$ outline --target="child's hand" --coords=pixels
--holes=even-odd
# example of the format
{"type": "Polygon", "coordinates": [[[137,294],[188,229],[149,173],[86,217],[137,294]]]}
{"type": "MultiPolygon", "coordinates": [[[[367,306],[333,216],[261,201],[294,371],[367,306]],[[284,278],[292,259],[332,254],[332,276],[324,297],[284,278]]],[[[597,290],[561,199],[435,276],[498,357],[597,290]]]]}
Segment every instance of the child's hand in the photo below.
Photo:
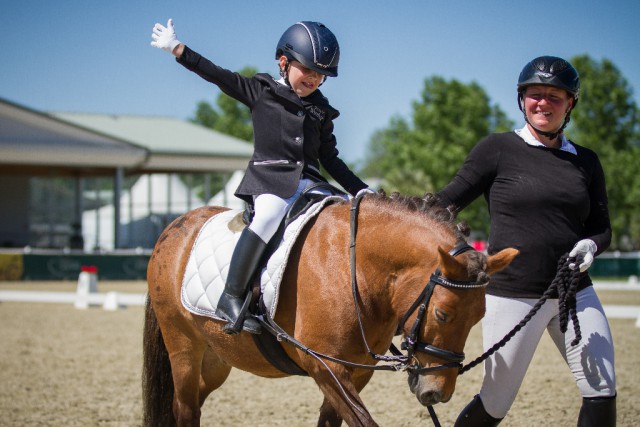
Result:
{"type": "Polygon", "coordinates": [[[153,30],[151,46],[161,49],[170,53],[172,53],[176,46],[182,43],[177,40],[174,28],[172,19],[169,19],[166,27],[158,23],[155,24],[153,30]]]}

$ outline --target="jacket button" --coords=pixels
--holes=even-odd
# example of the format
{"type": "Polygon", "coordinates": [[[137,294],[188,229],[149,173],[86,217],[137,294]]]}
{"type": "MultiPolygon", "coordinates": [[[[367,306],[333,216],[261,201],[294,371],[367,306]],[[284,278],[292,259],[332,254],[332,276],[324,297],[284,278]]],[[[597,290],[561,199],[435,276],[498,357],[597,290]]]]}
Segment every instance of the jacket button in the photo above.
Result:
{"type": "Polygon", "coordinates": [[[304,112],[305,111],[301,110],[297,112],[297,116],[300,117],[304,116],[304,112]]]}
{"type": "Polygon", "coordinates": [[[294,141],[296,142],[294,143],[300,143],[302,142],[302,138],[300,137],[295,137],[294,141]]]}

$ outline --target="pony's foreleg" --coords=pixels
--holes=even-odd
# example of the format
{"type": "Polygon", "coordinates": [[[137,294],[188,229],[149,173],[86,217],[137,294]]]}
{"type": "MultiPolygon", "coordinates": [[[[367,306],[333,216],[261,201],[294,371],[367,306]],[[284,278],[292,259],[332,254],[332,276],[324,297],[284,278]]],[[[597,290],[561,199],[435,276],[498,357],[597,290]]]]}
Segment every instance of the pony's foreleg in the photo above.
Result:
{"type": "Polygon", "coordinates": [[[338,414],[334,407],[329,403],[326,397],[325,397],[322,404],[320,408],[320,414],[317,425],[319,427],[337,427],[341,426],[343,421],[342,417],[338,414]]]}
{"type": "Polygon", "coordinates": [[[354,379],[346,368],[341,365],[329,365],[333,371],[335,378],[324,369],[310,373],[325,396],[323,403],[320,409],[320,415],[317,426],[327,427],[335,427],[340,426],[343,419],[351,427],[374,427],[379,425],[373,419],[360,397],[359,393],[371,377],[374,371],[370,371],[354,379]]]}

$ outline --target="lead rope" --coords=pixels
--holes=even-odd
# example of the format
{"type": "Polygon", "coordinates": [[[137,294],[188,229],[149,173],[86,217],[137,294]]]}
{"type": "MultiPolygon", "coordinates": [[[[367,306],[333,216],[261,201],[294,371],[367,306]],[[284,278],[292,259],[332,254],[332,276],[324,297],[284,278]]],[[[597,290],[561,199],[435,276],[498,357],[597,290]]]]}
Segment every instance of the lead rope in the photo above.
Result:
{"type": "MultiPolygon", "coordinates": [[[[577,261],[575,257],[569,257],[567,253],[559,259],[556,276],[549,287],[522,321],[517,325],[499,342],[495,344],[485,353],[468,364],[460,368],[458,375],[461,375],[485,360],[506,344],[518,331],[524,327],[539,310],[546,301],[557,291],[558,295],[558,301],[560,325],[561,332],[565,333],[568,326],[568,318],[570,317],[573,323],[575,335],[575,339],[571,343],[572,347],[576,345],[581,341],[581,332],[577,315],[576,306],[576,294],[580,279],[580,272],[577,268],[573,270],[569,268],[569,264],[577,261]]],[[[432,419],[434,427],[441,427],[435,411],[430,404],[427,408],[432,419]]]]}
{"type": "Polygon", "coordinates": [[[527,315],[500,341],[492,346],[489,350],[468,364],[460,368],[459,373],[461,375],[485,360],[506,344],[516,333],[524,327],[539,310],[546,301],[557,292],[558,296],[558,302],[560,325],[561,332],[565,333],[568,326],[568,318],[570,317],[573,323],[575,338],[571,343],[572,346],[578,345],[582,337],[576,310],[576,294],[581,275],[579,269],[573,270],[569,268],[569,264],[576,261],[576,257],[569,257],[567,253],[559,259],[557,272],[556,276],[547,290],[531,309],[527,315]]]}

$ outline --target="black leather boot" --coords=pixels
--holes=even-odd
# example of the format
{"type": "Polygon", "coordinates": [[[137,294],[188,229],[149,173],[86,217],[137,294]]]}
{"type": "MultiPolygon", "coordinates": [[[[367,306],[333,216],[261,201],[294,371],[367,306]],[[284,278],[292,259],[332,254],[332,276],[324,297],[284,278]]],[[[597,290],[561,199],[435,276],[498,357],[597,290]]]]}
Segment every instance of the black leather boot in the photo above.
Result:
{"type": "Polygon", "coordinates": [[[215,315],[228,321],[223,330],[228,334],[238,334],[242,329],[253,334],[261,334],[261,325],[254,317],[244,318],[251,296],[247,291],[250,282],[259,266],[267,245],[260,237],[247,227],[242,232],[242,233],[232,255],[225,287],[217,306],[215,315]]]}
{"type": "Polygon", "coordinates": [[[582,405],[579,414],[578,423],[578,427],[590,427],[594,426],[603,427],[616,427],[616,396],[611,397],[583,398],[582,405]]]}
{"type": "Polygon", "coordinates": [[[479,395],[476,395],[473,399],[462,411],[455,422],[454,427],[493,427],[498,426],[502,419],[495,418],[488,414],[485,409],[479,395]]]}

